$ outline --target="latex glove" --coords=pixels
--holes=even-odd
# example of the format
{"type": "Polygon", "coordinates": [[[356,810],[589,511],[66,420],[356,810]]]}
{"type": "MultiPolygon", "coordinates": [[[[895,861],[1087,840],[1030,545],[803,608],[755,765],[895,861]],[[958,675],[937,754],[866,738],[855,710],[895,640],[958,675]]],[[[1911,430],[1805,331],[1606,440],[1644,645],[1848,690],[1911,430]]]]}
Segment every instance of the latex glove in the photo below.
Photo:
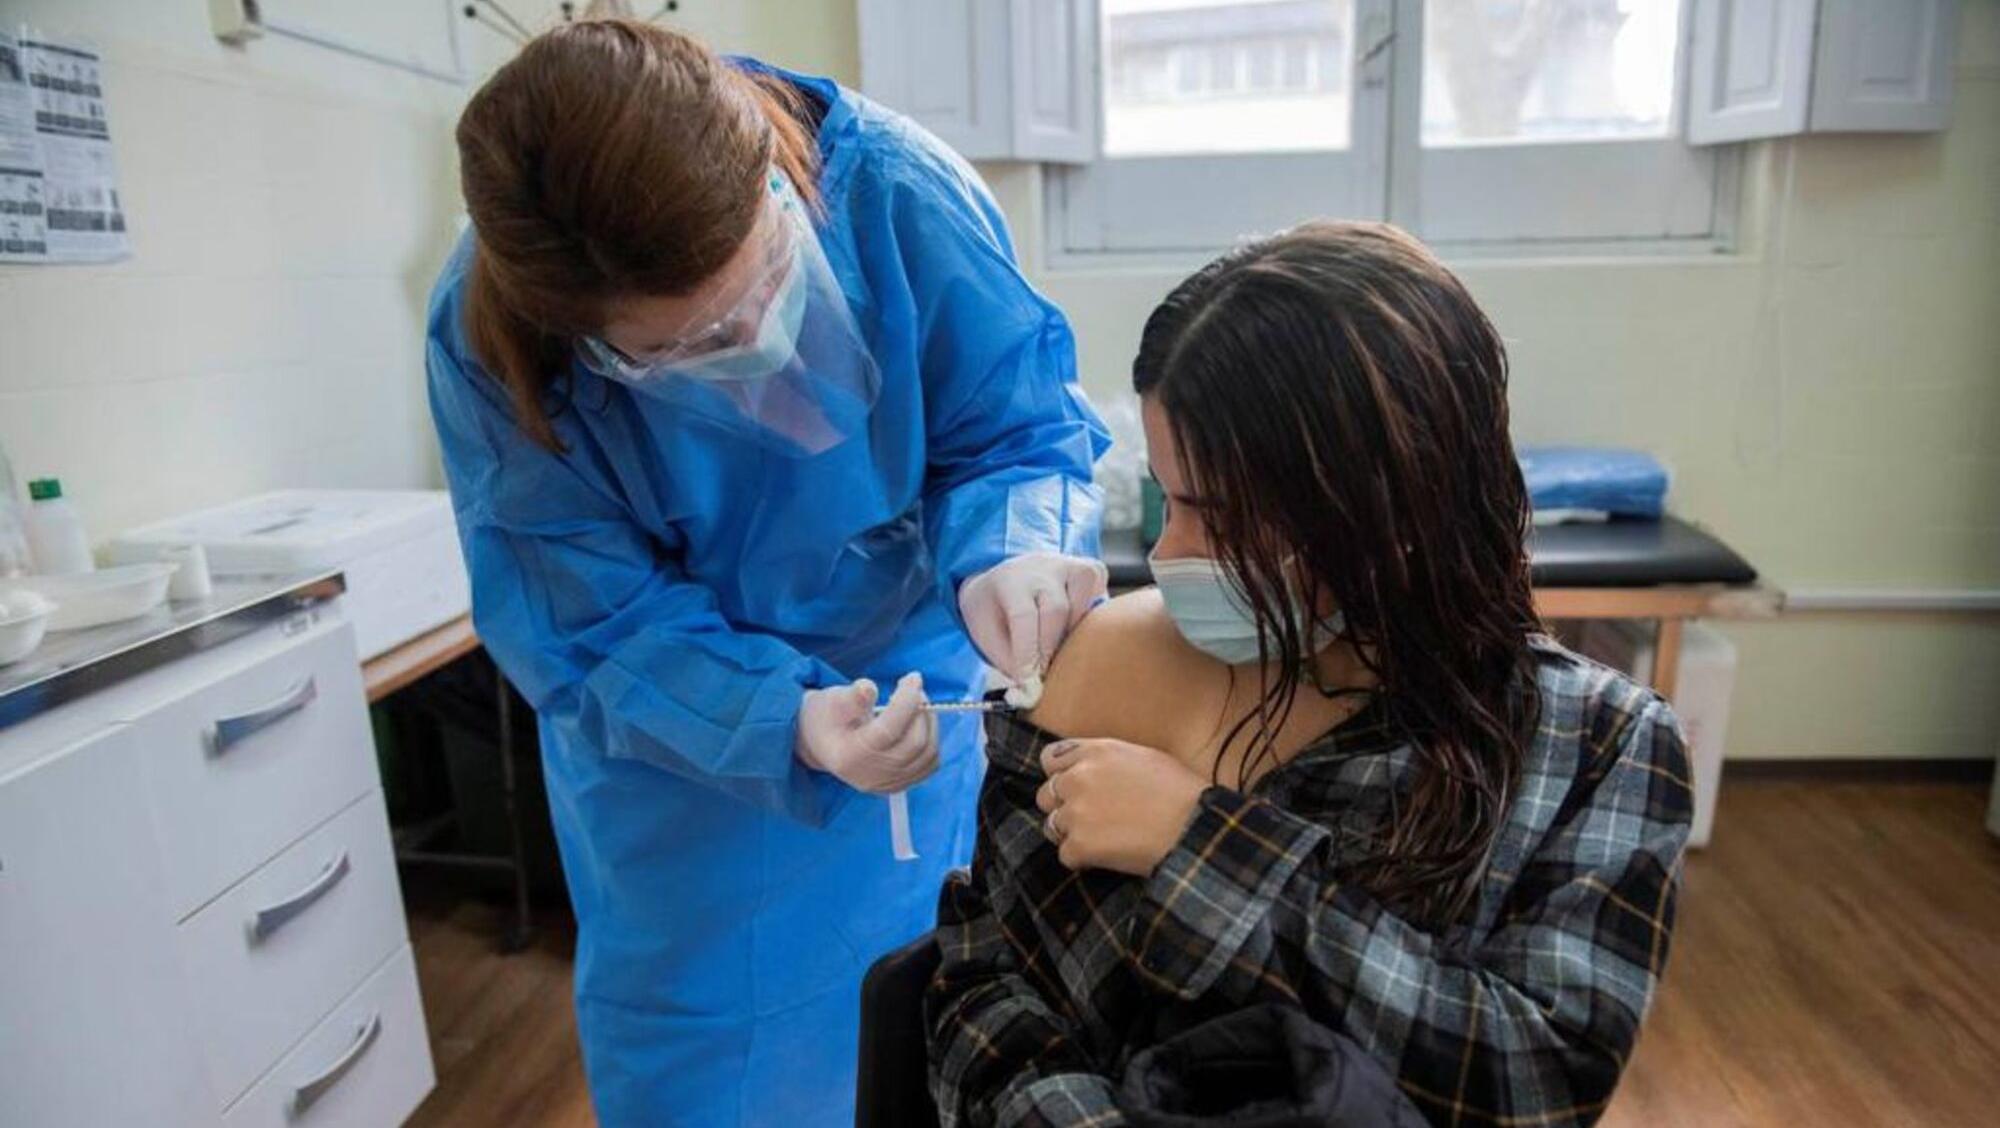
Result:
{"type": "Polygon", "coordinates": [[[1184,835],[1208,782],[1170,753],[1109,738],[1054,742],[1042,751],[1041,763],[1048,777],[1035,796],[1038,808],[1045,813],[1044,834],[1057,845],[1060,862],[1070,869],[1101,868],[1140,877],[1148,877],[1184,835]]]}
{"type": "Polygon", "coordinates": [[[865,678],[847,686],[806,691],[802,701],[796,726],[795,755],[807,767],[831,774],[858,790],[876,795],[900,791],[930,776],[938,765],[938,736],[934,715],[922,707],[927,703],[921,675],[913,672],[900,680],[886,708],[879,714],[872,712],[879,693],[875,683],[865,678]]]}
{"type": "Polygon", "coordinates": [[[972,640],[989,664],[1017,685],[1040,676],[1068,633],[1107,593],[1108,574],[1103,562],[1051,553],[1032,553],[1011,558],[961,584],[958,606],[972,640]]]}

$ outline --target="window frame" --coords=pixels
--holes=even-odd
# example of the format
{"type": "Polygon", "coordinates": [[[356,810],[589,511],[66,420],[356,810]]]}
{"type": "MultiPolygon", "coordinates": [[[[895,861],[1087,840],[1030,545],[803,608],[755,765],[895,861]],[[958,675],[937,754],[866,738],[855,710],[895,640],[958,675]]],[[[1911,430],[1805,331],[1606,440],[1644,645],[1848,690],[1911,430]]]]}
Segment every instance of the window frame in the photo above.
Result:
{"type": "MultiPolygon", "coordinates": [[[[1048,169],[1044,177],[1045,261],[1052,268],[1152,266],[1204,258],[1253,232],[1272,230],[1316,213],[1389,220],[1412,230],[1450,258],[1490,259],[1712,256],[1735,251],[1742,171],[1741,146],[1694,146],[1687,141],[1697,0],[1682,0],[1669,135],[1655,140],[1605,140],[1423,149],[1421,145],[1423,0],[1356,0],[1351,51],[1353,118],[1346,157],[1356,182],[1327,193],[1313,174],[1340,170],[1324,153],[1117,158],[1048,169]],[[1612,184],[1570,204],[1594,208],[1591,228],[1569,227],[1553,208],[1536,212],[1539,190],[1566,181],[1612,184]],[[1204,221],[1172,213],[1172,199],[1218,191],[1252,201],[1250,207],[1204,221]],[[1422,169],[1437,160],[1489,164],[1490,170],[1431,178],[1428,197],[1422,169]],[[1649,211],[1622,218],[1604,204],[1650,195],[1649,211]],[[1503,194],[1455,206],[1451,195],[1470,185],[1503,194]],[[1496,203],[1509,229],[1481,229],[1496,203]],[[1648,231],[1662,215],[1671,217],[1664,232],[1648,231]],[[1428,206],[1435,221],[1426,229],[1423,212],[1428,206]]],[[[1102,91],[1101,56],[1091,78],[1102,91]]],[[[1098,97],[1099,137],[1106,98],[1098,97]]]]}
{"type": "MultiPolygon", "coordinates": [[[[1381,217],[1387,214],[1390,57],[1387,44],[1394,0],[1353,0],[1350,51],[1349,137],[1346,149],[1187,156],[1122,157],[1053,169],[1044,177],[1051,263],[1068,256],[1130,258],[1203,256],[1232,242],[1250,230],[1275,228],[1298,220],[1298,200],[1315,197],[1319,207],[1381,217]],[[1189,215],[1178,206],[1185,197],[1210,198],[1223,193],[1245,205],[1226,216],[1189,215]],[[1142,241],[1127,244],[1116,229],[1135,226],[1150,233],[1142,241]]],[[[1101,150],[1105,98],[1096,97],[1101,150]]],[[[1093,77],[1101,95],[1103,80],[1101,57],[1093,77]]]]}

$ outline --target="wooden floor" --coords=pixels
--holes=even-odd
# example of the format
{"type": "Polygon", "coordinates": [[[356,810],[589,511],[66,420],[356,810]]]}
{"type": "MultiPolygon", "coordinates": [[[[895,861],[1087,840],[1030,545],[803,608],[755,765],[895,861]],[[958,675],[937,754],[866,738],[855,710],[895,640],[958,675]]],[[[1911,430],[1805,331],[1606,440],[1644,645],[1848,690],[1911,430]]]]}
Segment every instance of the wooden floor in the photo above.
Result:
{"type": "Polygon", "coordinates": [[[1614,1105],[1602,1123],[1620,1128],[1737,1125],[1853,1125],[1968,1126],[2000,1124],[2000,845],[1982,830],[1987,795],[1982,786],[1932,783],[1731,781],[1719,803],[1719,831],[1711,849],[1690,856],[1666,981],[1614,1105]]]}
{"type": "Polygon", "coordinates": [[[543,912],[534,944],[527,951],[502,956],[496,944],[505,914],[494,904],[440,897],[430,890],[409,889],[408,896],[411,929],[438,1085],[408,1124],[412,1126],[460,1126],[490,1128],[506,1125],[586,1128],[595,1124],[584,1080],[571,995],[574,929],[567,919],[543,912]]]}
{"type": "MultiPolygon", "coordinates": [[[[2000,1123],[2000,846],[1982,830],[1985,788],[1968,784],[1748,780],[1731,780],[1723,793],[1716,843],[1690,858],[1671,964],[1635,1058],[1604,1124],[1620,1128],[1723,1128],[1734,1125],[1901,1125],[1949,1128],[2000,1123]]],[[[411,923],[439,1077],[438,1087],[411,1123],[422,1126],[590,1125],[569,994],[570,932],[546,923],[533,950],[509,958],[496,954],[497,909],[418,893],[413,898],[411,923]]]]}

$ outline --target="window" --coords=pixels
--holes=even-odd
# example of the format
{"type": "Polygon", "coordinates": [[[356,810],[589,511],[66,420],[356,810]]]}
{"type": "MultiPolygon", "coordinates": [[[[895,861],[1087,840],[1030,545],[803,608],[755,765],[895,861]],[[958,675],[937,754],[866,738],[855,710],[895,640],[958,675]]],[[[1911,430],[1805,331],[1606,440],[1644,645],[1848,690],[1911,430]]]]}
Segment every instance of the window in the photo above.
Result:
{"type": "Polygon", "coordinates": [[[1391,219],[1450,249],[1707,246],[1726,233],[1725,215],[1733,198],[1733,156],[1682,141],[1691,0],[1101,0],[1102,145],[1099,160],[1050,173],[1050,215],[1058,254],[1206,251],[1316,215],[1391,219]]]}
{"type": "Polygon", "coordinates": [[[1489,3],[1431,0],[1426,4],[1423,47],[1421,140],[1425,148],[1563,141],[1658,139],[1670,135],[1679,31],[1676,0],[1598,0],[1582,3],[1489,3]]]}
{"type": "Polygon", "coordinates": [[[1350,113],[1346,45],[1351,39],[1351,3],[1290,2],[1177,4],[1162,0],[1104,0],[1104,154],[1107,158],[1346,148],[1350,113]]]}

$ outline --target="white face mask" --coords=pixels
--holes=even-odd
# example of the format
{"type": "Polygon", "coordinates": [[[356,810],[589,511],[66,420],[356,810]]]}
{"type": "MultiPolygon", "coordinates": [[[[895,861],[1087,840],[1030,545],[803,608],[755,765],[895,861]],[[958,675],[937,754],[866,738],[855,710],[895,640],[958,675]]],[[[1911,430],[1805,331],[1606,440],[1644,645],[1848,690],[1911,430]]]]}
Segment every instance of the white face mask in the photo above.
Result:
{"type": "Polygon", "coordinates": [[[757,380],[775,374],[787,366],[796,356],[806,306],[807,290],[801,265],[795,261],[764,309],[754,339],[748,343],[703,355],[677,365],[674,371],[693,379],[725,383],[757,380]]]}
{"type": "MultiPolygon", "coordinates": [[[[1260,650],[1262,637],[1243,587],[1215,560],[1204,558],[1160,560],[1149,557],[1152,573],[1171,619],[1190,644],[1227,665],[1241,665],[1257,662],[1265,651],[1275,655],[1278,649],[1275,638],[1260,650]]],[[[1309,654],[1316,654],[1337,639],[1345,629],[1344,616],[1337,611],[1328,619],[1316,622],[1306,631],[1307,616],[1294,595],[1290,600],[1290,613],[1306,639],[1309,654]]]]}

